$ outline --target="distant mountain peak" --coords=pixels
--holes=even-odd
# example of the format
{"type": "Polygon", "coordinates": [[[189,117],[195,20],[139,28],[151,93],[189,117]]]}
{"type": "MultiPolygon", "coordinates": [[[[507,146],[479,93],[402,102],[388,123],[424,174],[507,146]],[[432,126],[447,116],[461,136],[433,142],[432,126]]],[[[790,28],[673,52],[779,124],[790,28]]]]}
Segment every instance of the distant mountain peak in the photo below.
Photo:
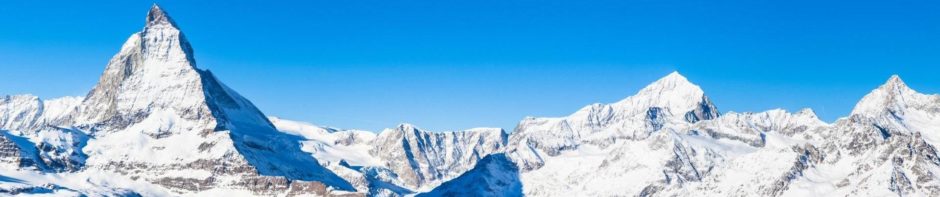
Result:
{"type": "Polygon", "coordinates": [[[704,94],[704,92],[699,86],[692,83],[678,72],[674,71],[648,85],[639,91],[635,97],[646,97],[658,100],[671,98],[680,99],[691,99],[698,102],[704,94]]]}
{"type": "Polygon", "coordinates": [[[717,109],[699,86],[692,83],[677,71],[675,71],[655,81],[642,89],[635,95],[629,97],[614,104],[615,108],[627,107],[632,109],[636,112],[646,113],[649,108],[658,108],[680,113],[695,111],[690,117],[686,117],[690,122],[717,117],[718,113],[717,109]]]}
{"type": "Polygon", "coordinates": [[[865,114],[872,115],[887,111],[894,112],[900,112],[909,106],[911,102],[919,102],[917,97],[925,96],[912,89],[897,75],[892,75],[884,84],[873,90],[862,98],[856,105],[851,114],[865,114]]]}
{"type": "Polygon", "coordinates": [[[639,92],[652,91],[657,91],[679,89],[685,89],[701,91],[701,89],[696,85],[690,82],[687,78],[682,75],[677,71],[674,71],[669,74],[657,80],[644,88],[639,92]]]}
{"type": "Polygon", "coordinates": [[[898,94],[905,92],[913,91],[912,89],[908,87],[904,81],[897,75],[895,74],[890,77],[885,83],[878,88],[879,89],[898,94]]]}

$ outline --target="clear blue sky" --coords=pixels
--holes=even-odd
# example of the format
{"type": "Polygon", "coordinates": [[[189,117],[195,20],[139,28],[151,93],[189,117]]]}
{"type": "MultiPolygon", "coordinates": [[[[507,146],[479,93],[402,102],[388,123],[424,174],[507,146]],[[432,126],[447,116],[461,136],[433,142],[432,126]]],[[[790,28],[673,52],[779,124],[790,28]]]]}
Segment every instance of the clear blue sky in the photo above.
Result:
{"type": "MultiPolygon", "coordinates": [[[[512,129],[524,116],[563,116],[594,102],[610,103],[625,98],[652,81],[675,70],[701,86],[722,111],[761,111],[774,108],[794,110],[810,106],[827,122],[846,115],[862,96],[882,83],[892,74],[899,74],[912,88],[925,93],[940,93],[940,5],[934,1],[662,1],[565,1],[547,0],[403,1],[351,1],[310,1],[258,3],[245,1],[157,1],[176,20],[195,48],[199,68],[207,68],[270,115],[336,127],[378,130],[406,121],[436,131],[486,126],[512,129]]],[[[129,35],[140,30],[152,1],[117,1],[1,2],[0,10],[0,94],[31,93],[46,98],[74,95],[83,96],[94,84],[105,65],[129,35]]]]}

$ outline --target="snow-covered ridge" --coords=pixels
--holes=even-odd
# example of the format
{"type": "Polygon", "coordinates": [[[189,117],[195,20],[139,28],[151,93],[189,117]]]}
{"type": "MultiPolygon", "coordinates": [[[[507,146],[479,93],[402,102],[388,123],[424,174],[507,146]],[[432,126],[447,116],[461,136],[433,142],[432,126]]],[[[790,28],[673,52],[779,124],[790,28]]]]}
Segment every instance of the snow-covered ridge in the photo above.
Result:
{"type": "Polygon", "coordinates": [[[500,129],[475,129],[458,132],[428,132],[409,124],[402,124],[395,128],[383,130],[374,143],[376,147],[371,152],[386,161],[393,171],[397,173],[405,182],[408,187],[415,188],[425,188],[438,185],[441,181],[455,177],[472,167],[478,160],[491,153],[501,152],[509,135],[500,129]]]}
{"type": "Polygon", "coordinates": [[[544,164],[541,158],[545,156],[555,156],[566,150],[576,149],[580,146],[586,145],[599,146],[604,148],[630,140],[643,140],[661,130],[666,129],[671,125],[685,125],[716,118],[720,115],[717,109],[704,93],[699,86],[691,83],[683,76],[677,72],[673,72],[666,76],[641,89],[636,95],[630,96],[618,102],[610,104],[592,104],[566,117],[556,118],[526,118],[519,123],[511,137],[510,146],[516,150],[537,149],[538,151],[523,151],[522,155],[528,155],[521,159],[525,163],[524,170],[535,168],[544,164]]]}
{"type": "Polygon", "coordinates": [[[470,169],[477,161],[490,154],[502,151],[509,134],[498,128],[474,128],[461,131],[432,132],[423,130],[413,125],[405,123],[382,131],[377,134],[373,132],[357,130],[345,130],[316,126],[312,124],[270,117],[271,121],[283,132],[304,137],[303,149],[310,153],[324,165],[337,172],[362,190],[391,195],[401,195],[430,189],[445,181],[455,177],[470,169]],[[388,189],[387,185],[395,185],[388,189]]]}
{"type": "MultiPolygon", "coordinates": [[[[482,175],[475,169],[460,178],[441,184],[446,186],[426,194],[460,193],[453,185],[469,188],[475,183],[505,180],[521,180],[523,190],[520,195],[543,196],[569,196],[574,195],[613,196],[625,194],[643,196],[708,196],[721,195],[744,196],[832,196],[859,195],[868,196],[897,195],[934,196],[940,194],[940,177],[933,173],[940,169],[940,162],[935,144],[940,142],[940,136],[931,131],[940,131],[940,103],[937,96],[920,94],[906,86],[899,77],[893,76],[883,85],[861,99],[851,116],[832,123],[822,122],[811,109],[789,112],[779,109],[762,112],[728,113],[699,120],[679,118],[674,112],[692,109],[715,109],[711,102],[693,102],[704,97],[696,86],[684,85],[687,81],[673,73],[623,101],[609,105],[599,104],[590,105],[570,116],[559,118],[525,118],[511,136],[506,156],[521,169],[514,176],[497,178],[497,175],[482,175]],[[644,102],[644,98],[669,99],[677,93],[687,100],[644,102]],[[661,87],[680,89],[658,91],[661,87]]],[[[489,189],[472,190],[478,195],[498,195],[502,190],[490,185],[489,189]]]]}
{"type": "Polygon", "coordinates": [[[66,122],[77,109],[82,98],[78,97],[66,97],[49,100],[42,100],[35,96],[31,95],[15,95],[0,97],[0,127],[12,130],[33,130],[45,126],[63,126],[68,124],[66,122]]]}
{"type": "Polygon", "coordinates": [[[210,72],[197,68],[194,53],[177,25],[158,5],[150,8],[143,31],[133,34],[108,64],[95,88],[86,96],[44,100],[30,95],[0,96],[0,194],[29,194],[111,196],[297,196],[405,196],[415,194],[423,196],[469,195],[490,196],[882,196],[940,196],[940,159],[936,145],[940,140],[940,96],[917,93],[896,75],[860,100],[850,116],[829,124],[820,120],[810,108],[791,113],[777,108],[763,112],[731,112],[721,115],[702,89],[675,71],[615,104],[591,104],[565,117],[523,119],[512,134],[498,128],[477,128],[460,131],[430,132],[407,123],[377,132],[330,128],[268,116],[210,72]]]}

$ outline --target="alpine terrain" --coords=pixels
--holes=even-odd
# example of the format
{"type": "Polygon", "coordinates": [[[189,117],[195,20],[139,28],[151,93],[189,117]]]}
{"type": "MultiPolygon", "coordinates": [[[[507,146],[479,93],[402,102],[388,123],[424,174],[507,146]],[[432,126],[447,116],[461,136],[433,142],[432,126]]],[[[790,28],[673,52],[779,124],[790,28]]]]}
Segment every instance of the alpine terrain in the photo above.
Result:
{"type": "Polygon", "coordinates": [[[500,128],[474,128],[458,131],[433,132],[405,123],[378,132],[339,129],[268,116],[209,71],[198,68],[195,53],[179,27],[164,10],[155,4],[148,12],[142,31],[132,34],[106,66],[96,85],[83,97],[43,99],[30,95],[0,96],[0,195],[98,196],[940,196],[940,156],[935,145],[940,144],[940,96],[917,93],[896,76],[862,98],[848,116],[831,123],[819,120],[811,108],[792,112],[777,109],[761,112],[721,112],[703,90],[675,71],[622,100],[611,104],[591,104],[565,117],[526,117],[510,133],[500,128]]]}

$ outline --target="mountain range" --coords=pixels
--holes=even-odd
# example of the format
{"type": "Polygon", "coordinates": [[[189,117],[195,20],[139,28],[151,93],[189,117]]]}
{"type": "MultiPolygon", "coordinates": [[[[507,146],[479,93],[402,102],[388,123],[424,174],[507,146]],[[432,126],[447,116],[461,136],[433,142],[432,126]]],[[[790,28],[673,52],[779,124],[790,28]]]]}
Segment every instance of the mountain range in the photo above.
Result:
{"type": "Polygon", "coordinates": [[[149,11],[143,31],[132,34],[107,65],[97,84],[86,96],[43,99],[29,95],[0,96],[0,193],[17,195],[92,196],[544,196],[940,196],[940,158],[935,145],[940,143],[940,96],[915,92],[896,75],[861,99],[850,114],[831,123],[821,121],[810,108],[792,112],[778,109],[754,113],[720,112],[704,91],[676,71],[654,82],[632,96],[611,104],[591,104],[565,117],[526,117],[510,132],[497,128],[474,128],[461,131],[431,132],[406,123],[378,132],[332,128],[268,116],[209,71],[197,68],[195,53],[177,24],[156,4],[149,11]]]}

